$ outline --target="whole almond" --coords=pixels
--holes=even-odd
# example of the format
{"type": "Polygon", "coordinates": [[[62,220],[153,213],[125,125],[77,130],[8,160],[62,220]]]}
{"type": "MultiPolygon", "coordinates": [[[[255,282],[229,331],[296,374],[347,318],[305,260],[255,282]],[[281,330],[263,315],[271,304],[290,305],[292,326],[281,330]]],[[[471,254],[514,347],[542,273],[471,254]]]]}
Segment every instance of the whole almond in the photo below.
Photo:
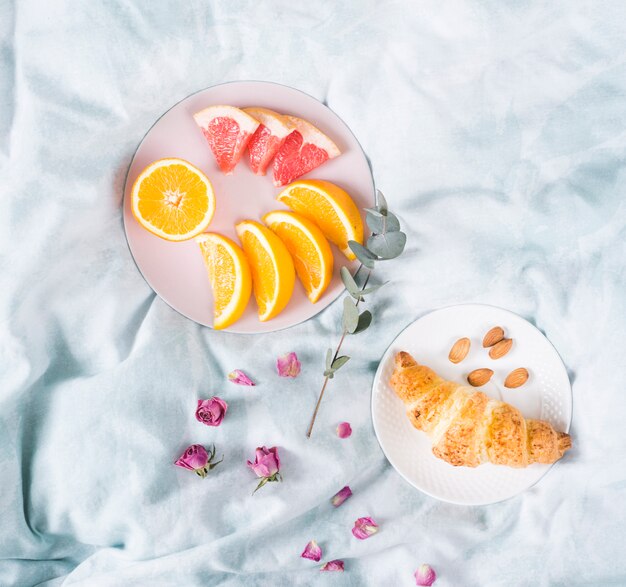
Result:
{"type": "Polygon", "coordinates": [[[528,371],[524,368],[518,368],[509,373],[504,382],[504,386],[508,388],[517,388],[525,384],[529,377],[528,371]]]}
{"type": "Polygon", "coordinates": [[[489,352],[489,356],[494,360],[499,359],[506,355],[510,350],[512,346],[513,340],[511,339],[505,338],[500,341],[490,348],[489,352]]]}
{"type": "Polygon", "coordinates": [[[481,368],[473,371],[468,374],[467,379],[469,384],[475,387],[479,387],[484,385],[490,380],[494,373],[491,369],[485,368],[481,368]]]}
{"type": "Polygon", "coordinates": [[[455,342],[451,349],[449,353],[449,360],[456,364],[462,361],[467,355],[469,351],[471,342],[469,338],[461,338],[455,342]]]}
{"type": "Polygon", "coordinates": [[[504,330],[500,326],[496,326],[488,331],[484,337],[482,344],[484,348],[492,347],[497,343],[504,339],[504,330]]]}

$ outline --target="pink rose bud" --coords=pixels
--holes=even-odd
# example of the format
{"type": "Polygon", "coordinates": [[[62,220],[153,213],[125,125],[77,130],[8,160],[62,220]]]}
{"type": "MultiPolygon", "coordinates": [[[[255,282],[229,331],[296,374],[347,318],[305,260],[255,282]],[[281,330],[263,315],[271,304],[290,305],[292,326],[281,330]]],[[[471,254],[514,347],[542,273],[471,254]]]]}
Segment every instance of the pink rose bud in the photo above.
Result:
{"type": "Polygon", "coordinates": [[[334,507],[338,507],[344,503],[348,498],[352,496],[352,492],[349,486],[346,486],[331,498],[331,502],[334,507]]]}
{"type": "Polygon", "coordinates": [[[291,352],[277,359],[277,368],[279,376],[284,377],[290,377],[294,378],[297,377],[301,370],[301,364],[295,352],[291,352]]]}
{"type": "Polygon", "coordinates": [[[347,422],[341,422],[337,427],[336,431],[339,438],[343,439],[347,438],[352,435],[352,430],[350,424],[347,422]]]}
{"type": "Polygon", "coordinates": [[[255,490],[255,492],[269,482],[280,481],[282,480],[280,473],[280,462],[277,447],[268,448],[265,446],[256,448],[254,463],[248,460],[247,465],[261,480],[255,490]]]}
{"type": "Polygon", "coordinates": [[[231,382],[239,385],[248,386],[255,386],[255,383],[242,371],[237,369],[233,371],[228,374],[228,378],[231,382]]]}
{"type": "Polygon", "coordinates": [[[318,544],[312,539],[306,546],[300,557],[312,560],[318,562],[321,560],[322,555],[322,551],[318,544]]]}
{"type": "Polygon", "coordinates": [[[341,560],[334,560],[326,563],[320,568],[320,571],[339,571],[344,572],[344,562],[341,560]]]}
{"type": "Polygon", "coordinates": [[[175,465],[186,469],[195,471],[200,477],[204,478],[210,470],[222,462],[223,458],[219,461],[213,462],[215,455],[216,448],[213,445],[209,454],[204,446],[196,444],[188,447],[183,454],[175,463],[175,465]]]}
{"type": "Polygon", "coordinates": [[[366,539],[378,532],[379,528],[377,524],[369,517],[363,517],[356,520],[352,533],[357,539],[362,540],[366,539]]]}
{"type": "Polygon", "coordinates": [[[423,564],[415,571],[414,575],[417,586],[426,587],[431,587],[436,580],[436,574],[433,568],[427,564],[423,564]]]}
{"type": "Polygon", "coordinates": [[[196,419],[200,422],[209,426],[219,426],[221,423],[227,411],[228,406],[226,402],[218,397],[213,397],[206,400],[198,400],[198,404],[196,412],[196,419]]]}

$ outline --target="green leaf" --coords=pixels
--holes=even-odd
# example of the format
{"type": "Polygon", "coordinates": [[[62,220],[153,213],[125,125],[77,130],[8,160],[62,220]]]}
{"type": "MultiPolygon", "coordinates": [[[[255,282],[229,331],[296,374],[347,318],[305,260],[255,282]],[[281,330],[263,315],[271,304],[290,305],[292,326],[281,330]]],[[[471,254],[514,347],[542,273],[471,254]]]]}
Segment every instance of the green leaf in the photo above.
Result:
{"type": "Polygon", "coordinates": [[[403,252],[406,242],[406,234],[402,232],[392,232],[385,234],[377,234],[370,236],[367,242],[368,249],[383,259],[392,259],[397,257],[403,252]]]}
{"type": "Polygon", "coordinates": [[[366,222],[372,233],[379,234],[384,234],[388,232],[395,232],[400,230],[400,224],[398,218],[391,212],[387,211],[386,215],[375,216],[369,213],[366,216],[366,222]]]}
{"type": "Polygon", "coordinates": [[[376,208],[364,208],[365,211],[377,217],[381,217],[384,215],[376,208]]]}
{"type": "Polygon", "coordinates": [[[356,328],[354,334],[361,332],[367,329],[370,325],[372,321],[372,315],[370,311],[366,310],[362,313],[361,313],[358,319],[358,323],[356,328]]]}
{"type": "Polygon", "coordinates": [[[383,194],[380,190],[376,189],[376,200],[377,208],[384,216],[387,212],[388,206],[385,198],[383,194]]]}
{"type": "Polygon", "coordinates": [[[362,296],[367,295],[376,291],[388,283],[390,283],[388,281],[384,282],[385,283],[374,285],[372,286],[359,291],[359,295],[362,296]]]}
{"type": "Polygon", "coordinates": [[[341,356],[339,357],[333,361],[332,366],[333,371],[337,371],[338,370],[349,361],[350,357],[348,356],[341,356]]]}
{"type": "Polygon", "coordinates": [[[332,379],[334,376],[334,371],[333,369],[329,369],[324,371],[324,376],[330,378],[328,379],[332,379]]]}
{"type": "Polygon", "coordinates": [[[375,264],[374,263],[378,258],[374,253],[368,250],[364,247],[355,241],[350,240],[348,243],[350,248],[357,258],[366,268],[370,269],[374,269],[375,264]]]}
{"type": "Polygon", "coordinates": [[[355,304],[349,296],[344,299],[344,304],[342,320],[342,324],[344,329],[349,333],[353,333],[356,328],[358,324],[359,314],[358,310],[355,304]]]}
{"type": "Polygon", "coordinates": [[[331,368],[332,358],[332,349],[328,347],[327,351],[325,365],[327,371],[331,368]]]}
{"type": "Polygon", "coordinates": [[[344,266],[345,267],[341,267],[340,272],[342,280],[346,288],[350,295],[358,299],[359,297],[359,288],[350,272],[348,268],[344,266]]]}

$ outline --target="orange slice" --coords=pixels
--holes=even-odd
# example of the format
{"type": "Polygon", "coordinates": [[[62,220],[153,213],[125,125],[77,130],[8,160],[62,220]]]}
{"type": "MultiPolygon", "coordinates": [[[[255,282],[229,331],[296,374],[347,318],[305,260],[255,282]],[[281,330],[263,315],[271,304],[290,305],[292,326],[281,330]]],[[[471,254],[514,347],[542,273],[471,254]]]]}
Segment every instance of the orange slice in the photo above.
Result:
{"type": "Polygon", "coordinates": [[[248,261],[242,249],[230,239],[222,235],[214,233],[204,233],[194,238],[200,247],[212,287],[214,300],[214,328],[219,330],[226,328],[238,320],[244,312],[250,297],[252,288],[251,273],[248,261]]]}
{"type": "Polygon", "coordinates": [[[251,138],[248,144],[249,160],[252,171],[257,175],[265,175],[266,169],[282,145],[287,136],[291,133],[292,128],[283,116],[269,109],[257,107],[244,108],[245,112],[257,120],[260,124],[251,138]]]}
{"type": "Polygon", "coordinates": [[[254,118],[240,109],[232,106],[216,105],[207,108],[195,114],[194,119],[202,131],[210,147],[221,170],[226,174],[231,174],[234,168],[239,161],[252,136],[259,126],[259,122],[254,118]]]}
{"type": "Polygon", "coordinates": [[[285,308],[291,297],[295,282],[295,272],[292,259],[284,243],[270,230],[255,221],[247,220],[236,224],[236,231],[250,264],[254,294],[258,305],[259,319],[264,322],[275,317],[285,308]]]}
{"type": "Polygon", "coordinates": [[[319,228],[313,223],[297,213],[285,211],[275,211],[264,215],[263,220],[273,232],[277,234],[284,243],[292,256],[296,272],[307,293],[308,297],[312,303],[316,303],[328,286],[332,277],[333,265],[333,255],[328,242],[319,228]]]}
{"type": "Polygon", "coordinates": [[[353,261],[356,257],[348,247],[348,241],[353,240],[363,245],[363,224],[358,208],[350,196],[342,189],[328,181],[318,180],[299,180],[290,184],[277,196],[277,200],[283,203],[296,212],[302,215],[316,224],[328,240],[337,245],[347,258],[353,261]]]}
{"type": "Polygon", "coordinates": [[[326,161],[339,155],[340,151],[330,138],[312,124],[303,119],[291,116],[284,116],[288,123],[292,125],[294,129],[285,140],[275,157],[273,167],[274,185],[283,186],[316,168],[326,161]]]}
{"type": "Polygon", "coordinates": [[[145,168],[134,183],[131,194],[131,205],[133,214],[143,228],[164,239],[171,241],[182,241],[190,239],[205,230],[212,219],[215,209],[215,198],[212,186],[208,178],[198,169],[185,160],[171,158],[158,160],[145,168]]]}

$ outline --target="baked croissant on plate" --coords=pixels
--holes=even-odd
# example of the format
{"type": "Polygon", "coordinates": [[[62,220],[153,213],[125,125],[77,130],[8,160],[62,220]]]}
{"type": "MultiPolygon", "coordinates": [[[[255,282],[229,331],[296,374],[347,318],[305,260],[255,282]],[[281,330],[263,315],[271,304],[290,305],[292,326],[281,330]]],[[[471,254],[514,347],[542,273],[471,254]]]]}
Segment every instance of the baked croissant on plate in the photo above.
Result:
{"type": "Polygon", "coordinates": [[[514,467],[525,467],[533,463],[550,464],[560,459],[571,446],[571,438],[567,433],[555,431],[548,422],[524,418],[518,409],[509,404],[489,398],[482,392],[442,379],[431,369],[417,363],[408,352],[399,352],[395,358],[395,367],[390,383],[396,394],[406,404],[408,417],[416,428],[427,433],[432,441],[434,455],[455,466],[475,467],[486,462],[514,467]]]}

